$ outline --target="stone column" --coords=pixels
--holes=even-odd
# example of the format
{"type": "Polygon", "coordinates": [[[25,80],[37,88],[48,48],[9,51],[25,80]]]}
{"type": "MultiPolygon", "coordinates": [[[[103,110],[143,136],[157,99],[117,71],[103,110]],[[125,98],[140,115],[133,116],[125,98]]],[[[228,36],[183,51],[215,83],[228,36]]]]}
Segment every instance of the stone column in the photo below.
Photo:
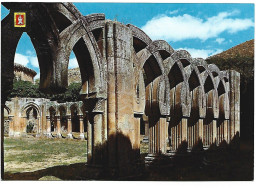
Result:
{"type": "Polygon", "coordinates": [[[9,122],[9,137],[15,136],[14,135],[14,124],[13,117],[15,116],[8,116],[9,122]]]}
{"type": "Polygon", "coordinates": [[[240,73],[239,73],[235,71],[231,70],[229,74],[230,78],[229,80],[230,82],[230,140],[233,140],[234,136],[237,135],[239,136],[240,134],[240,73]]]}
{"type": "Polygon", "coordinates": [[[149,117],[149,153],[155,153],[155,147],[154,149],[155,143],[155,126],[153,120],[152,122],[152,117],[149,117]]]}
{"type": "Polygon", "coordinates": [[[160,119],[160,123],[159,132],[160,130],[159,139],[160,137],[159,149],[160,153],[165,154],[167,151],[167,143],[166,145],[167,139],[166,141],[167,137],[167,121],[166,117],[161,117],[160,119]]]}
{"type": "Polygon", "coordinates": [[[67,138],[72,139],[73,139],[72,130],[72,124],[71,119],[71,115],[67,115],[67,121],[68,125],[67,123],[68,127],[68,131],[67,138]]]}
{"type": "Polygon", "coordinates": [[[229,144],[228,130],[228,121],[230,120],[224,120],[224,140],[229,144]]]}
{"type": "Polygon", "coordinates": [[[212,144],[217,144],[217,121],[215,118],[212,122],[212,144]]]}
{"type": "Polygon", "coordinates": [[[149,131],[149,153],[154,154],[162,154],[166,153],[166,118],[164,117],[160,117],[157,121],[157,117],[156,119],[153,119],[153,117],[149,117],[149,124],[151,125],[149,131]]]}
{"type": "Polygon", "coordinates": [[[103,113],[101,112],[91,112],[93,113],[86,112],[87,120],[87,146],[88,150],[87,152],[88,160],[88,164],[95,164],[93,165],[101,164],[103,163],[104,155],[104,150],[106,150],[107,145],[104,145],[103,140],[103,136],[104,130],[102,129],[103,125],[103,113]]]}
{"type": "Polygon", "coordinates": [[[26,128],[27,130],[27,123],[26,125],[27,121],[27,117],[21,117],[20,119],[21,123],[19,127],[19,129],[18,131],[16,127],[14,127],[14,136],[17,137],[25,136],[27,133],[26,128]]]}
{"type": "Polygon", "coordinates": [[[41,129],[40,125],[41,127],[40,122],[40,117],[38,117],[37,120],[37,132],[36,137],[40,137],[41,135],[41,129]]]}
{"type": "Polygon", "coordinates": [[[187,118],[183,117],[185,118],[182,118],[181,123],[181,133],[182,137],[181,135],[181,141],[183,142],[187,142],[188,140],[188,130],[187,132],[188,129],[187,118]]]}
{"type": "Polygon", "coordinates": [[[199,127],[199,134],[198,132],[199,140],[201,140],[203,143],[203,136],[204,138],[203,131],[204,133],[203,128],[203,119],[199,119],[199,123],[198,121],[199,127]]]}
{"type": "Polygon", "coordinates": [[[93,120],[93,134],[92,132],[93,138],[92,136],[93,142],[92,148],[93,156],[93,161],[91,161],[95,164],[99,164],[102,163],[103,156],[103,151],[105,148],[103,147],[105,147],[102,142],[102,117],[103,119],[102,115],[104,114],[95,112],[93,114],[92,112],[93,120]]]}
{"type": "Polygon", "coordinates": [[[91,164],[92,163],[92,159],[93,151],[92,152],[93,146],[93,127],[90,121],[90,116],[89,112],[86,112],[87,122],[87,160],[88,164],[91,164]]]}
{"type": "Polygon", "coordinates": [[[46,135],[49,139],[50,138],[52,137],[51,131],[51,127],[50,116],[46,116],[47,132],[46,135]]]}
{"type": "Polygon", "coordinates": [[[85,138],[84,131],[84,120],[83,115],[77,115],[79,116],[80,126],[80,134],[79,138],[82,140],[86,139],[85,138]]]}
{"type": "Polygon", "coordinates": [[[147,116],[145,115],[143,115],[143,120],[145,127],[145,134],[143,140],[143,141],[147,141],[149,137],[149,121],[147,116]]]}
{"type": "Polygon", "coordinates": [[[115,46],[114,37],[114,33],[113,28],[114,26],[112,22],[108,22],[106,26],[106,33],[107,55],[107,70],[108,68],[107,75],[107,82],[108,80],[107,89],[107,114],[108,134],[108,153],[109,165],[113,168],[116,164],[117,159],[116,158],[116,133],[117,129],[116,124],[116,89],[115,68],[115,57],[114,59],[115,54],[114,50],[115,46]]]}
{"type": "Polygon", "coordinates": [[[126,172],[132,168],[132,163],[135,159],[132,157],[134,140],[133,132],[135,131],[133,105],[134,107],[134,81],[133,77],[134,73],[133,60],[133,56],[131,52],[131,48],[133,40],[132,35],[132,31],[126,26],[116,22],[108,21],[110,22],[106,22],[106,37],[107,81],[107,104],[108,140],[108,151],[109,155],[108,158],[110,167],[118,167],[120,172],[126,172]]]}
{"type": "Polygon", "coordinates": [[[136,130],[135,128],[134,137],[135,137],[134,141],[135,141],[133,144],[133,149],[136,150],[134,151],[138,153],[139,152],[140,154],[140,127],[141,121],[140,123],[142,116],[142,114],[135,114],[134,122],[136,130]]]}
{"type": "Polygon", "coordinates": [[[60,116],[56,116],[57,120],[57,136],[58,138],[62,138],[61,131],[61,123],[60,116]]]}

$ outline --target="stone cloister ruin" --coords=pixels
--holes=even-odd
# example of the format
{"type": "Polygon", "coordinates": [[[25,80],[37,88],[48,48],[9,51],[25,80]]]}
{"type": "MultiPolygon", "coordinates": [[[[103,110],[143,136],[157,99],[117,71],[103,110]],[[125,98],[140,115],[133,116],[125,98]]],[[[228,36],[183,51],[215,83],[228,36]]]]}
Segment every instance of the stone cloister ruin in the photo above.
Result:
{"type": "Polygon", "coordinates": [[[85,139],[86,125],[86,121],[83,120],[87,118],[82,108],[83,104],[81,101],[75,102],[57,103],[57,101],[50,101],[50,99],[40,98],[12,98],[12,101],[7,101],[4,107],[8,115],[9,132],[8,130],[9,137],[15,137],[26,136],[27,133],[35,133],[37,138],[43,135],[49,138],[56,137],[61,138],[65,138],[62,134],[66,135],[66,137],[72,139],[77,137],[81,139],[85,139]],[[27,131],[29,123],[33,126],[31,131],[27,131]]]}
{"type": "MultiPolygon", "coordinates": [[[[220,70],[215,64],[207,64],[205,60],[200,58],[192,58],[188,52],[184,50],[175,51],[167,42],[160,40],[153,41],[139,28],[130,24],[125,25],[111,20],[106,20],[104,14],[94,14],[83,16],[72,3],[2,3],[11,12],[2,22],[2,46],[1,57],[2,79],[2,113],[5,106],[6,99],[12,88],[15,50],[21,36],[25,31],[29,35],[36,51],[40,69],[40,89],[47,93],[59,93],[65,91],[68,84],[68,64],[70,54],[73,50],[78,61],[82,80],[82,87],[80,93],[82,101],[75,105],[80,117],[80,132],[87,132],[88,163],[95,165],[105,165],[125,170],[140,157],[140,126],[141,122],[149,127],[149,157],[154,156],[173,153],[184,150],[192,150],[201,144],[205,150],[214,144],[218,146],[223,142],[230,143],[240,131],[240,74],[232,70],[220,70]],[[27,28],[13,28],[13,12],[27,12],[27,28]],[[86,118],[86,125],[84,130],[82,118],[86,118]]],[[[67,131],[72,133],[71,118],[71,103],[50,105],[46,103],[40,108],[34,106],[38,113],[42,113],[42,118],[39,122],[38,134],[47,137],[51,135],[51,110],[56,112],[57,135],[61,129],[61,110],[65,111],[68,120],[67,131]]],[[[26,117],[26,111],[31,105],[22,107],[21,118],[26,117]]],[[[14,124],[16,120],[16,116],[10,112],[10,117],[13,116],[14,124]]],[[[24,123],[19,120],[21,125],[24,123]]]]}

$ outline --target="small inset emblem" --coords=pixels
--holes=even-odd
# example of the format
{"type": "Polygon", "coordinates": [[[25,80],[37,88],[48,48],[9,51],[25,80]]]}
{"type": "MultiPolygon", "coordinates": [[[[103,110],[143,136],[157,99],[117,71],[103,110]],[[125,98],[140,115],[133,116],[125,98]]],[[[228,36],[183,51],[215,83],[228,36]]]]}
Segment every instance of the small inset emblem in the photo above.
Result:
{"type": "Polygon", "coordinates": [[[15,12],[14,15],[14,27],[26,27],[26,13],[24,12],[15,12]]]}

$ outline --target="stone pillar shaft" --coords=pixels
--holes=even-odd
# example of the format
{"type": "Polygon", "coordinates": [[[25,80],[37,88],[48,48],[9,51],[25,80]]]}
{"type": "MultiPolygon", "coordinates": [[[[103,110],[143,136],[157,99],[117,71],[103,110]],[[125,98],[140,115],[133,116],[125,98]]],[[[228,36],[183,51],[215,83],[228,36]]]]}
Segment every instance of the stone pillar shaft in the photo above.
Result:
{"type": "Polygon", "coordinates": [[[217,139],[217,120],[214,119],[212,122],[212,144],[215,143],[216,143],[217,139]]]}
{"type": "Polygon", "coordinates": [[[57,118],[57,137],[60,138],[61,136],[61,123],[60,116],[56,116],[57,118]]]}
{"type": "Polygon", "coordinates": [[[97,146],[102,144],[102,114],[100,113],[94,113],[93,117],[94,121],[94,127],[93,125],[94,131],[93,129],[94,141],[94,146],[97,146]]]}
{"type": "Polygon", "coordinates": [[[8,117],[9,121],[9,136],[14,136],[14,125],[13,116],[10,116],[8,117]]]}
{"type": "MultiPolygon", "coordinates": [[[[156,122],[150,122],[152,123],[150,124],[155,126],[150,126],[149,133],[149,153],[155,153],[159,154],[159,153],[163,154],[166,153],[166,118],[162,117],[156,122]]],[[[149,117],[149,120],[153,118],[151,117],[149,117]]]]}
{"type": "Polygon", "coordinates": [[[71,115],[68,115],[67,118],[67,125],[68,127],[67,132],[68,130],[67,138],[73,139],[72,130],[72,124],[71,119],[71,115]]]}
{"type": "Polygon", "coordinates": [[[84,120],[83,115],[79,115],[80,131],[80,139],[85,139],[84,132],[84,120]]]}
{"type": "Polygon", "coordinates": [[[140,125],[141,117],[135,117],[134,120],[135,122],[134,123],[136,128],[134,134],[135,139],[133,140],[135,141],[133,147],[134,149],[139,150],[140,148],[140,125]]]}
{"type": "Polygon", "coordinates": [[[231,70],[229,74],[230,78],[229,80],[230,82],[230,139],[232,140],[237,133],[239,137],[240,131],[240,73],[239,73],[235,71],[231,70]]]}
{"type": "Polygon", "coordinates": [[[109,165],[111,166],[115,166],[116,164],[116,134],[117,127],[116,124],[116,92],[115,87],[116,83],[115,76],[115,62],[114,58],[115,54],[114,49],[114,39],[113,24],[114,23],[110,22],[106,24],[106,30],[107,34],[106,39],[107,49],[106,49],[108,53],[107,54],[107,69],[108,67],[107,75],[107,79],[108,83],[107,88],[107,114],[108,134],[108,151],[109,165]]]}
{"type": "Polygon", "coordinates": [[[47,134],[50,133],[51,133],[51,126],[50,117],[48,115],[46,118],[47,122],[46,120],[47,128],[47,134]]]}
{"type": "Polygon", "coordinates": [[[203,136],[204,138],[203,131],[204,133],[203,128],[203,119],[199,119],[199,130],[198,137],[199,135],[199,140],[203,141],[203,136]]]}
{"type": "Polygon", "coordinates": [[[188,130],[187,132],[188,129],[187,118],[182,118],[181,123],[181,128],[182,126],[181,133],[182,137],[181,135],[181,141],[183,142],[187,142],[188,140],[188,130]]]}
{"type": "Polygon", "coordinates": [[[93,135],[92,137],[93,131],[93,127],[91,123],[90,122],[90,115],[87,111],[86,113],[87,119],[87,155],[88,163],[92,163],[92,158],[93,150],[92,152],[93,144],[93,135]]]}
{"type": "MultiPolygon", "coordinates": [[[[135,126],[133,112],[134,100],[134,79],[132,79],[134,72],[131,48],[133,39],[131,30],[127,27],[121,24],[113,22],[106,22],[106,40],[107,78],[107,112],[108,134],[108,156],[109,164],[111,167],[129,165],[133,159],[132,155],[133,151],[135,126]]],[[[121,170],[126,170],[125,167],[121,170]]]]}

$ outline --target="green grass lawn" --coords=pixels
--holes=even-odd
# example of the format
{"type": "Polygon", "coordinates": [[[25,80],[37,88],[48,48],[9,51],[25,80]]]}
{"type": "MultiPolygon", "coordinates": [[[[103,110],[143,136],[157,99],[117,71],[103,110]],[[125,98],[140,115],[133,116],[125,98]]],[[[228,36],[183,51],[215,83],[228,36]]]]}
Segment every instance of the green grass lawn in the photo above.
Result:
{"type": "Polygon", "coordinates": [[[42,169],[54,166],[63,165],[69,165],[69,164],[86,162],[87,158],[87,142],[79,140],[57,139],[53,139],[19,138],[7,138],[7,136],[4,140],[4,168],[5,172],[12,172],[10,173],[19,172],[28,172],[42,169]]]}
{"type": "MultiPolygon", "coordinates": [[[[4,140],[4,168],[6,179],[13,180],[70,180],[72,179],[79,180],[87,174],[85,173],[92,174],[96,172],[92,169],[85,166],[87,159],[87,141],[63,139],[47,139],[30,137],[32,138],[10,138],[6,137],[4,140]]],[[[175,163],[154,167],[143,172],[144,176],[141,180],[195,180],[253,180],[254,157],[253,153],[254,149],[252,143],[242,142],[240,144],[240,150],[230,151],[216,151],[203,154],[205,159],[213,162],[209,163],[209,165],[204,165],[203,161],[199,163],[195,155],[188,154],[178,159],[175,163]]],[[[141,157],[144,161],[144,158],[148,152],[148,143],[141,143],[140,148],[141,157]]]]}

